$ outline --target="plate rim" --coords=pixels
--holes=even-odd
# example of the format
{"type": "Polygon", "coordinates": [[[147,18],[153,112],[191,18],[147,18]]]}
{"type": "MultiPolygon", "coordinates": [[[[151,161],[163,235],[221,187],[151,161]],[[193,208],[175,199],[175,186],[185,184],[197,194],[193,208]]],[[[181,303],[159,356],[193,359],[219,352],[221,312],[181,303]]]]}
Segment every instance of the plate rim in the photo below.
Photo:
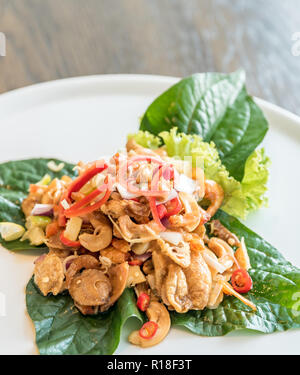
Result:
{"type": "MultiPolygon", "coordinates": [[[[159,83],[174,84],[182,78],[173,76],[149,74],[97,74],[95,75],[87,75],[70,77],[42,82],[11,90],[0,94],[0,106],[2,101],[11,100],[15,100],[20,96],[31,94],[34,95],[39,91],[46,91],[65,86],[85,83],[105,83],[112,82],[127,83],[131,82],[142,83],[146,82],[159,83]]],[[[252,96],[256,102],[264,112],[268,112],[280,117],[287,119],[296,124],[300,127],[300,117],[290,111],[268,101],[255,96],[252,96]]]]}

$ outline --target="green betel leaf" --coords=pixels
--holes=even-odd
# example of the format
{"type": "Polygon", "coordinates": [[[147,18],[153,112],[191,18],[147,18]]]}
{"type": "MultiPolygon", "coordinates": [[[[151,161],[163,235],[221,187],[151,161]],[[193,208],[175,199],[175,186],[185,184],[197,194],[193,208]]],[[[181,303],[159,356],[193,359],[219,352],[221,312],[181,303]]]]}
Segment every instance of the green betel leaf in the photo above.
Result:
{"type": "MultiPolygon", "coordinates": [[[[52,160],[57,164],[61,163],[61,160],[51,159],[29,159],[27,160],[12,161],[0,164],[0,222],[4,221],[16,223],[21,225],[25,224],[24,216],[21,207],[21,202],[28,194],[29,185],[37,183],[48,173],[53,178],[57,177],[59,178],[65,175],[72,177],[76,176],[77,172],[73,171],[74,165],[64,162],[65,166],[60,172],[53,172],[47,167],[47,163],[52,160]]],[[[4,241],[0,235],[0,243],[6,248],[12,250],[25,250],[36,249],[36,246],[30,245],[28,241],[21,242],[20,240],[8,242],[4,241]]]]}
{"type": "Polygon", "coordinates": [[[244,237],[250,258],[252,267],[249,272],[253,280],[253,290],[245,296],[257,305],[257,311],[255,312],[234,297],[226,297],[220,306],[215,310],[191,311],[185,314],[171,313],[172,317],[172,324],[186,327],[193,332],[199,335],[208,336],[220,336],[236,330],[246,329],[266,333],[271,333],[277,331],[283,331],[292,328],[300,328],[300,312],[297,311],[299,303],[300,279],[300,270],[292,265],[271,245],[264,240],[233,217],[219,210],[216,216],[227,228],[239,237],[244,237]]]}
{"type": "Polygon", "coordinates": [[[40,354],[48,355],[71,354],[89,354],[104,355],[113,354],[119,343],[121,330],[124,324],[128,319],[133,317],[143,322],[143,318],[136,306],[136,301],[133,290],[126,289],[115,305],[106,312],[93,316],[85,316],[80,313],[74,305],[72,298],[68,295],[49,296],[45,297],[40,293],[32,278],[29,282],[26,289],[26,299],[27,311],[35,326],[36,332],[36,341],[40,354]]]}
{"type": "Polygon", "coordinates": [[[247,93],[245,86],[245,74],[242,70],[228,75],[215,73],[196,74],[182,80],[157,98],[148,108],[141,121],[140,129],[145,130],[155,135],[159,135],[163,131],[170,131],[173,127],[177,127],[179,132],[200,135],[205,142],[214,141],[221,159],[232,176],[240,182],[243,178],[245,162],[250,155],[262,141],[268,129],[268,124],[264,117],[262,112],[247,93]]]}

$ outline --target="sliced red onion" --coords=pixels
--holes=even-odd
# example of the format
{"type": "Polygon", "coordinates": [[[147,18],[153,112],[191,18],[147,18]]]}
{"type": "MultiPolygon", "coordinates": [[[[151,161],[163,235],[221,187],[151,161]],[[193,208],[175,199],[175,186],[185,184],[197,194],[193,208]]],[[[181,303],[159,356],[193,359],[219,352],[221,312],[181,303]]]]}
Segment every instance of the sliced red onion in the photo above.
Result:
{"type": "Polygon", "coordinates": [[[184,192],[189,194],[193,194],[196,189],[197,185],[197,182],[183,174],[180,174],[180,175],[177,181],[176,180],[175,188],[177,191],[184,192]]]}
{"type": "Polygon", "coordinates": [[[165,217],[161,219],[161,223],[162,223],[164,227],[169,228],[171,227],[171,224],[168,218],[165,217]]]}
{"type": "Polygon", "coordinates": [[[31,210],[31,215],[34,216],[52,216],[53,214],[53,205],[51,204],[35,204],[35,205],[32,211],[31,210]]]}
{"type": "Polygon", "coordinates": [[[165,231],[160,233],[160,237],[164,240],[176,246],[181,242],[183,241],[183,238],[181,233],[179,232],[165,231]]]}
{"type": "Polygon", "coordinates": [[[78,258],[78,256],[76,255],[72,255],[67,257],[66,257],[63,262],[64,273],[65,272],[66,272],[70,266],[74,259],[78,258]]]}
{"type": "Polygon", "coordinates": [[[127,200],[139,197],[139,195],[133,194],[127,191],[122,185],[118,184],[116,184],[116,187],[119,193],[122,197],[124,199],[129,199],[127,200]]]}

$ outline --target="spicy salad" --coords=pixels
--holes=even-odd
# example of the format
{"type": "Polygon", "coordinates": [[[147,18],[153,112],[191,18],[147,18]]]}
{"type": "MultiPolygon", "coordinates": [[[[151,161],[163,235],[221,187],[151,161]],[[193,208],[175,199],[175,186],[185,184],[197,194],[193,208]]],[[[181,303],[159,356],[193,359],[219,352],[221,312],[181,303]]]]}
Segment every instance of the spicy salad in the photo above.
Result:
{"type": "Polygon", "coordinates": [[[109,160],[99,160],[86,164],[80,163],[76,166],[79,176],[73,180],[66,175],[46,183],[31,184],[29,195],[22,201],[22,209],[26,217],[27,232],[22,237],[37,245],[42,240],[50,250],[35,261],[34,282],[44,296],[55,295],[68,291],[77,309],[84,315],[95,315],[108,310],[120,297],[126,288],[134,288],[137,299],[137,307],[147,315],[148,319],[139,331],[132,332],[129,338],[130,343],[144,347],[149,347],[157,344],[167,336],[171,324],[169,312],[185,313],[191,310],[216,309],[223,300],[224,295],[232,295],[256,311],[256,306],[242,295],[252,289],[252,281],[248,271],[251,266],[244,238],[239,238],[213,217],[223,203],[224,195],[222,187],[213,180],[207,179],[201,167],[191,167],[190,163],[169,157],[164,146],[153,151],[137,144],[133,138],[127,142],[127,152],[114,154],[109,160]]]}
{"type": "MultiPolygon", "coordinates": [[[[140,322],[139,329],[130,333],[128,339],[131,344],[146,348],[159,344],[166,338],[171,326],[181,326],[200,336],[222,336],[234,331],[245,329],[263,333],[271,333],[300,327],[297,297],[300,289],[300,270],[285,259],[277,249],[238,220],[246,218],[249,213],[268,205],[266,194],[270,161],[263,148],[258,149],[268,130],[268,124],[261,110],[245,89],[245,72],[239,71],[231,74],[207,73],[184,78],[152,102],[141,119],[139,132],[128,135],[126,148],[117,150],[108,157],[75,165],[60,160],[38,158],[0,163],[0,244],[14,252],[25,250],[44,252],[34,260],[33,275],[26,287],[26,309],[35,326],[37,346],[41,354],[113,354],[119,344],[122,327],[132,317],[140,322]]],[[[101,141],[95,152],[101,154],[101,141]]]]}

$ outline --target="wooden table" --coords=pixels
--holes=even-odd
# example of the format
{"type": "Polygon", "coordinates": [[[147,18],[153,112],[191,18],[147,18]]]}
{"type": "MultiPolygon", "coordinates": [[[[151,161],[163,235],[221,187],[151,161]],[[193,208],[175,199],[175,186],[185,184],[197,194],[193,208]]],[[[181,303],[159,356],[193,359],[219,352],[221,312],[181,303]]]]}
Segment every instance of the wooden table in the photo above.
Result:
{"type": "Polygon", "coordinates": [[[0,32],[5,33],[7,48],[5,57],[0,57],[0,93],[20,87],[40,82],[73,76],[110,73],[140,73],[185,76],[197,71],[218,71],[229,72],[241,67],[247,70],[248,77],[248,86],[251,93],[282,106],[300,115],[300,56],[296,56],[298,51],[296,41],[292,41],[292,36],[297,37],[296,32],[300,32],[300,0],[98,0],[0,0],[0,32]]]}

